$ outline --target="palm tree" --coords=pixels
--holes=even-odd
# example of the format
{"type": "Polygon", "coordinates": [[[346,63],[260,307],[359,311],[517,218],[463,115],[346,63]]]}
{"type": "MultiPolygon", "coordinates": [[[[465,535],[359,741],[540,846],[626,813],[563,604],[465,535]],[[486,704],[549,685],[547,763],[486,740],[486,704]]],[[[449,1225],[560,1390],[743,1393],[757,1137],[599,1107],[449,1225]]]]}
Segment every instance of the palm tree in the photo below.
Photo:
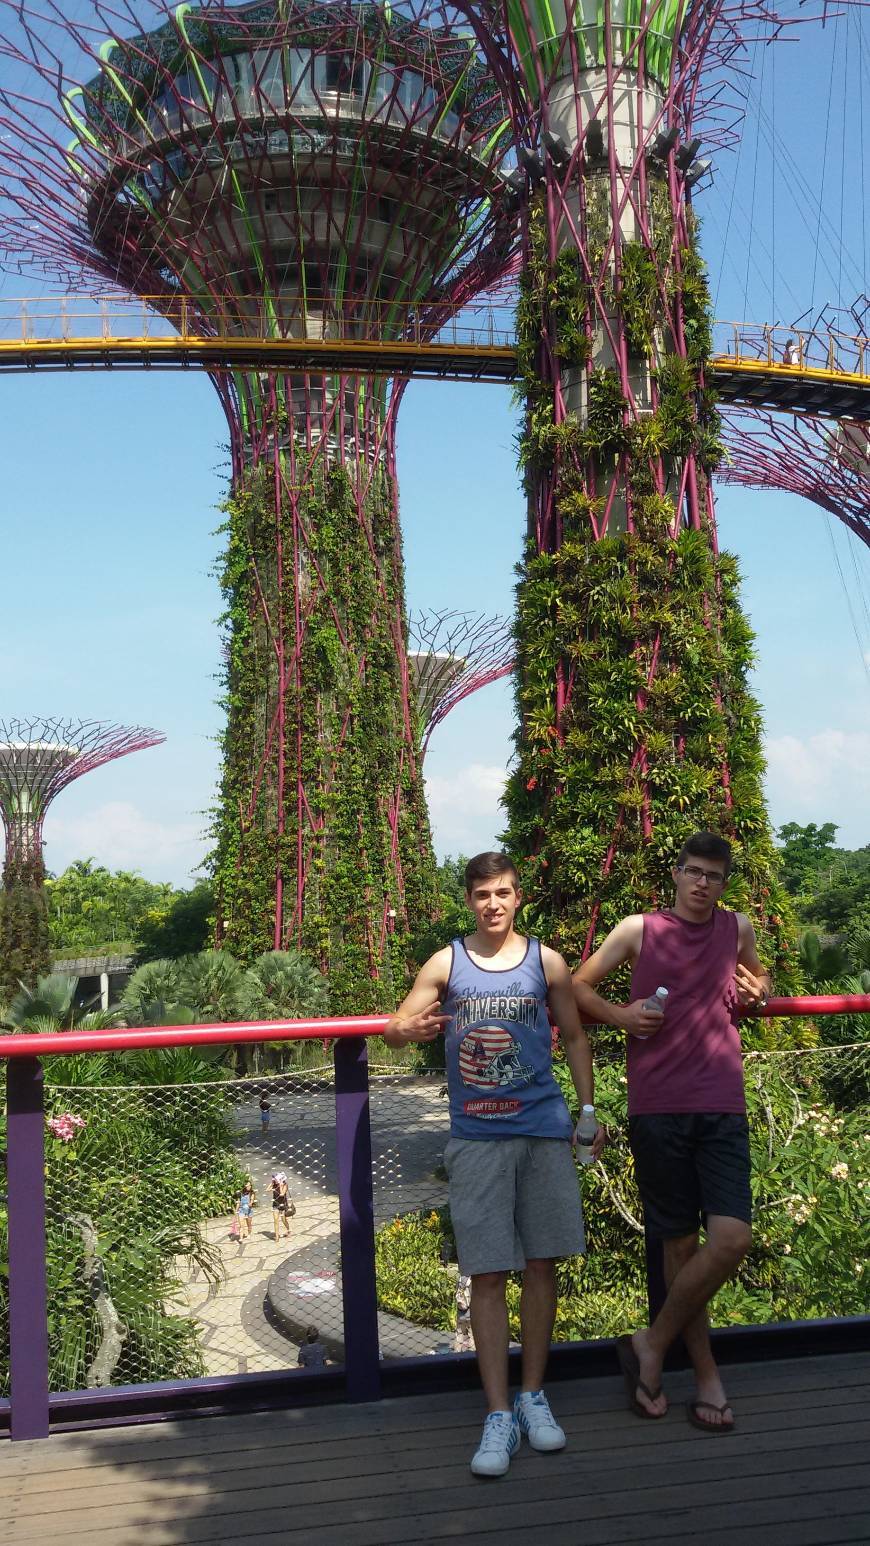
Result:
{"type": "Polygon", "coordinates": [[[185,1020],[170,1020],[166,1014],[168,1007],[175,1004],[178,998],[179,961],[164,959],[145,963],[132,973],[121,1000],[121,1011],[127,1025],[138,1026],[173,1023],[185,1023],[185,1020]]]}
{"type": "Polygon", "coordinates": [[[289,1019],[327,1014],[329,1002],[329,983],[325,976],[303,955],[295,951],[279,951],[275,950],[259,955],[249,972],[248,1010],[252,1019],[289,1019]]]}
{"type": "Polygon", "coordinates": [[[808,928],[799,938],[799,954],[800,962],[808,982],[815,989],[825,988],[838,981],[848,969],[848,960],[845,952],[836,940],[823,938],[818,932],[808,928]]]}
{"type": "Polygon", "coordinates": [[[248,971],[226,950],[210,949],[181,959],[178,963],[179,971],[177,990],[177,1001],[185,1005],[199,1023],[220,1023],[245,1018],[249,988],[248,971]]]}
{"type": "Polygon", "coordinates": [[[75,999],[79,978],[60,973],[52,973],[38,978],[35,988],[31,989],[23,985],[7,1010],[8,1023],[15,1029],[35,1033],[59,1032],[75,1028],[84,1030],[112,1028],[118,1024],[119,1016],[115,1011],[93,1010],[78,1014],[75,999]]]}
{"type": "MultiPolygon", "coordinates": [[[[246,1013],[254,1020],[282,1020],[326,1015],[329,1007],[329,982],[309,959],[297,951],[268,951],[259,956],[248,973],[249,987],[246,1013]]],[[[277,1050],[279,1067],[284,1069],[287,1051],[287,1043],[268,1044],[277,1050]]],[[[254,1065],[259,1067],[261,1049],[257,1046],[254,1053],[254,1065]]],[[[300,1048],[294,1049],[297,1062],[300,1048]]]]}

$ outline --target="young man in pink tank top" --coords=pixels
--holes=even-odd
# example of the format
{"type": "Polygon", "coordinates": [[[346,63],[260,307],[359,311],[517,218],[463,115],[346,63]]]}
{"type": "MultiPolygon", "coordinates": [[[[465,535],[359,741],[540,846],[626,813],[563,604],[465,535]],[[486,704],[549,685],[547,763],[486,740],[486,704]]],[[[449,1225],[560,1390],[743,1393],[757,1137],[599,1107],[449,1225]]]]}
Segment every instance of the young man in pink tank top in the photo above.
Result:
{"type": "Polygon", "coordinates": [[[664,1357],[672,1342],[681,1334],[694,1366],[697,1389],[687,1413],[693,1425],[720,1435],[734,1430],[734,1419],[711,1351],[707,1305],[747,1252],[751,1242],[750,1162],[738,1020],[740,1008],[764,1002],[771,979],[759,960],[750,919],[718,906],[731,866],[731,846],[715,833],[697,833],[685,843],[672,872],[676,893],[674,908],[625,918],[574,976],[575,999],[584,1017],[626,1030],[629,1130],[647,1233],[663,1239],[667,1299],[651,1326],[617,1339],[617,1351],[632,1411],[642,1418],[661,1418],[668,1408],[660,1383],[664,1357]],[[602,998],[595,989],[614,970],[630,962],[633,968],[629,1004],[617,1005],[602,998]],[[664,1009],[647,1007],[659,987],[669,990],[664,1009]],[[700,1225],[707,1237],[700,1245],[700,1225]]]}

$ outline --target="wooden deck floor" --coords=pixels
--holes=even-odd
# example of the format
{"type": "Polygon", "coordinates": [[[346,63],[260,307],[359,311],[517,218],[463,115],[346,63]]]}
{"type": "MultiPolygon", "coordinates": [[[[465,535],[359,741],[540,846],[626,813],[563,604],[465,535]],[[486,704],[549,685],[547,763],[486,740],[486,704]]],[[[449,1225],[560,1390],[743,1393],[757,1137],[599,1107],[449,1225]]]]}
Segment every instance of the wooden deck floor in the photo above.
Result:
{"type": "Polygon", "coordinates": [[[740,1431],[725,1439],[696,1432],[685,1422],[686,1375],[668,1377],[672,1409],[663,1423],[642,1422],[626,1411],[618,1378],[559,1382],[549,1392],[570,1443],[561,1455],[541,1456],[523,1447],[504,1480],[474,1480],[467,1467],[480,1429],[481,1400],[475,1392],[391,1400],[373,1406],[339,1406],[54,1436],[50,1440],[0,1447],[0,1541],[70,1546],[181,1546],[191,1542],[262,1546],[414,1546],[422,1542],[462,1540],[469,1546],[533,1546],[550,1538],[575,1546],[678,1541],[684,1546],[791,1546],[870,1541],[870,1358],[868,1354],[737,1365],[726,1371],[740,1431]]]}

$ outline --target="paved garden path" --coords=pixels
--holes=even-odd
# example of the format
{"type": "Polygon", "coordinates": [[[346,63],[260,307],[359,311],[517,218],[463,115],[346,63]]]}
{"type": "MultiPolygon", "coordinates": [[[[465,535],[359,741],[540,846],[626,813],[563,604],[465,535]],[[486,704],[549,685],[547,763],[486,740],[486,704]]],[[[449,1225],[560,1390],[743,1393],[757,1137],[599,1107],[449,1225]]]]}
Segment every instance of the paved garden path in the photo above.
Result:
{"type": "MultiPolygon", "coordinates": [[[[339,1255],[339,1229],[334,1130],[334,1092],[314,1087],[268,1093],[272,1108],[269,1134],[261,1133],[257,1094],[237,1109],[240,1164],[253,1178],[258,1200],[251,1237],[240,1241],[230,1238],[230,1216],[207,1221],[203,1232],[219,1253],[226,1278],[214,1288],[195,1271],[172,1302],[172,1312],[197,1320],[207,1375],[223,1375],[295,1367],[298,1348],[268,1317],[266,1299],[267,1282],[279,1266],[293,1272],[293,1255],[299,1251],[310,1292],[311,1321],[341,1340],[341,1293],[336,1273],[339,1255]],[[284,1169],[297,1210],[291,1222],[291,1238],[274,1242],[268,1181],[272,1171],[284,1169]]],[[[446,1198],[446,1184],[434,1175],[448,1134],[446,1104],[439,1094],[439,1079],[391,1077],[382,1081],[372,1078],[371,1113],[376,1226],[413,1208],[439,1206],[446,1198]]],[[[406,1352],[423,1352],[418,1328],[406,1352]]]]}

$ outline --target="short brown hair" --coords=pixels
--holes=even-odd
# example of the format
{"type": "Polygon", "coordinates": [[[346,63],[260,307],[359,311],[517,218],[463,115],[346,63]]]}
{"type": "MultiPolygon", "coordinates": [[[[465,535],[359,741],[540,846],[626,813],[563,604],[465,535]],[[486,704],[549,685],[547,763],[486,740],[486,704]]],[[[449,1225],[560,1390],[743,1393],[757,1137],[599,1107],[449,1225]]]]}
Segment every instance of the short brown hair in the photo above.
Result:
{"type": "Polygon", "coordinates": [[[476,855],[468,861],[465,870],[465,882],[466,894],[470,894],[476,882],[494,879],[505,874],[510,876],[515,887],[519,888],[519,874],[513,859],[505,852],[490,851],[476,855]]]}
{"type": "Polygon", "coordinates": [[[676,867],[681,868],[689,857],[710,859],[724,863],[726,879],[730,873],[732,862],[732,850],[727,840],[711,832],[704,831],[693,834],[683,845],[676,862],[676,867]]]}

